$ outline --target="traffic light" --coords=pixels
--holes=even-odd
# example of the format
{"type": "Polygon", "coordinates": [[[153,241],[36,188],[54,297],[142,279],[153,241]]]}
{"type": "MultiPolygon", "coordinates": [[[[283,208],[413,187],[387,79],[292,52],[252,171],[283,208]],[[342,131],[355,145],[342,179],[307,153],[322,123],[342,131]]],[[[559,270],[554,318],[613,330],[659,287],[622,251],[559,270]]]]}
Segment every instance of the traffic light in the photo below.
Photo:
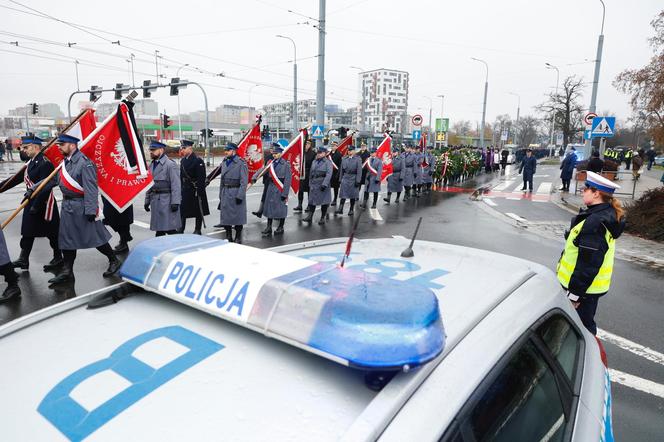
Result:
{"type": "Polygon", "coordinates": [[[124,92],[127,92],[132,88],[128,85],[126,85],[122,83],[116,83],[116,87],[114,89],[114,99],[117,100],[121,100],[124,92]]]}
{"type": "Polygon", "coordinates": [[[339,138],[343,138],[342,139],[347,137],[348,128],[346,128],[342,126],[337,129],[338,134],[339,138]]]}
{"type": "Polygon", "coordinates": [[[89,101],[94,102],[99,99],[102,93],[101,92],[101,87],[94,85],[90,87],[89,101]]]}
{"type": "Polygon", "coordinates": [[[163,114],[162,117],[162,124],[165,130],[165,128],[167,128],[172,125],[172,123],[169,116],[167,114],[163,114]]]}
{"type": "Polygon", "coordinates": [[[179,77],[173,77],[175,78],[171,78],[170,87],[170,95],[173,96],[177,96],[179,93],[179,88],[180,86],[175,85],[181,82],[180,81],[179,77]]]}
{"type": "Polygon", "coordinates": [[[211,138],[212,138],[213,134],[213,130],[211,129],[206,130],[208,131],[208,139],[211,138]]]}
{"type": "Polygon", "coordinates": [[[157,85],[153,85],[151,84],[151,80],[145,80],[144,79],[142,88],[143,92],[143,98],[150,98],[151,96],[152,91],[157,89],[157,85]]]}
{"type": "Polygon", "coordinates": [[[201,138],[205,138],[205,134],[206,130],[205,129],[201,129],[200,132],[200,134],[201,138]]]}
{"type": "Polygon", "coordinates": [[[39,105],[36,103],[32,103],[31,106],[31,111],[33,115],[35,115],[37,114],[39,109],[39,105]]]}
{"type": "Polygon", "coordinates": [[[270,132],[269,127],[268,125],[264,125],[262,130],[262,134],[261,135],[263,139],[265,139],[269,138],[270,132]]]}

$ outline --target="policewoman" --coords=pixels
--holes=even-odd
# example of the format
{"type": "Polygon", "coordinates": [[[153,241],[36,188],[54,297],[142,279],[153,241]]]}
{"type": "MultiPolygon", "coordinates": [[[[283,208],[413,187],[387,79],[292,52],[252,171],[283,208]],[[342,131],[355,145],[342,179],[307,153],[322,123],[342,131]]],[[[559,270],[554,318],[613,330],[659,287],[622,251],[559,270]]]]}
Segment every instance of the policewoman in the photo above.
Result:
{"type": "Polygon", "coordinates": [[[344,206],[346,199],[350,200],[350,207],[348,215],[353,217],[355,204],[358,198],[361,185],[363,165],[360,156],[356,155],[356,146],[350,145],[347,150],[347,154],[343,157],[340,168],[340,203],[334,214],[343,214],[344,206]]]}
{"type": "Polygon", "coordinates": [[[167,146],[159,141],[152,141],[149,147],[152,162],[150,167],[153,178],[153,185],[146,194],[144,205],[146,212],[151,212],[150,223],[150,230],[155,231],[155,236],[178,233],[181,226],[180,208],[181,196],[180,168],[173,160],[169,159],[165,153],[167,146]]]}
{"type": "Polygon", "coordinates": [[[219,209],[221,210],[220,223],[226,231],[227,241],[241,243],[242,239],[242,235],[243,225],[247,223],[246,194],[248,182],[248,166],[245,160],[241,158],[237,155],[238,146],[233,143],[228,143],[226,147],[226,156],[222,163],[220,175],[220,184],[219,209]],[[233,227],[235,230],[235,237],[233,237],[233,227]]]}
{"type": "Polygon", "coordinates": [[[612,277],[616,239],[621,235],[624,229],[624,213],[619,200],[613,197],[613,193],[620,186],[593,172],[587,172],[587,178],[583,192],[583,201],[586,206],[572,221],[570,230],[566,234],[566,243],[557,267],[558,281],[567,292],[567,296],[574,306],[586,328],[595,335],[597,330],[594,318],[599,298],[608,292],[612,277]]]}
{"type": "Polygon", "coordinates": [[[393,173],[387,177],[387,197],[383,199],[388,205],[390,202],[392,193],[396,193],[396,197],[395,201],[398,205],[404,186],[404,179],[406,171],[404,161],[404,157],[401,153],[402,149],[396,146],[392,159],[393,173]]]}
{"type": "MultiPolygon", "coordinates": [[[[116,256],[108,241],[112,237],[99,218],[100,210],[98,196],[97,170],[92,161],[78,150],[79,139],[70,135],[62,134],[57,139],[57,144],[64,158],[63,163],[60,167],[57,183],[63,196],[59,234],[59,246],[63,254],[63,266],[61,271],[53,278],[48,281],[50,285],[74,282],[73,264],[79,249],[95,248],[109,259],[109,265],[103,276],[108,277],[114,274],[121,266],[121,262],[116,256]]],[[[42,191],[48,191],[55,186],[56,180],[51,180],[42,191]]],[[[38,185],[37,182],[25,195],[29,197],[38,185]]]]}
{"type": "Polygon", "coordinates": [[[362,208],[366,208],[369,197],[369,193],[373,194],[372,204],[371,208],[375,209],[377,200],[381,187],[381,181],[383,165],[381,158],[377,158],[377,148],[374,146],[369,149],[371,155],[366,165],[367,172],[366,176],[364,196],[363,201],[362,208]]]}
{"type": "MultiPolygon", "coordinates": [[[[24,208],[22,216],[20,248],[21,250],[19,258],[13,262],[13,267],[25,270],[29,270],[29,257],[36,238],[47,237],[53,253],[51,261],[44,266],[44,271],[50,271],[59,267],[62,263],[62,255],[58,243],[58,234],[60,221],[57,203],[52,190],[38,193],[33,199],[28,201],[28,205],[24,208]]],[[[26,165],[22,180],[25,184],[27,189],[50,175],[54,169],[53,165],[41,154],[42,140],[34,136],[21,137],[21,152],[30,158],[26,165]]]]}
{"type": "Polygon", "coordinates": [[[273,220],[278,220],[278,225],[273,235],[282,235],[284,232],[284,223],[287,216],[288,210],[287,202],[289,194],[291,181],[291,171],[290,164],[281,157],[284,148],[278,144],[272,147],[273,160],[269,165],[268,170],[265,174],[270,178],[266,185],[265,199],[263,207],[263,213],[268,219],[266,229],[261,232],[263,236],[271,236],[272,232],[273,220]]]}
{"type": "Polygon", "coordinates": [[[195,218],[195,225],[193,233],[201,236],[201,229],[203,222],[204,216],[209,215],[209,208],[206,191],[206,173],[205,164],[202,158],[198,157],[193,150],[193,142],[189,140],[180,140],[181,145],[180,152],[181,156],[180,167],[181,191],[182,197],[180,209],[181,221],[180,233],[184,232],[187,218],[195,218]]]}
{"type": "Polygon", "coordinates": [[[301,220],[304,222],[311,223],[316,206],[321,206],[321,217],[318,223],[320,225],[325,224],[325,220],[328,208],[332,201],[331,182],[333,170],[332,162],[327,158],[328,150],[325,146],[318,147],[316,157],[312,163],[309,178],[309,187],[308,212],[306,217],[301,220]]]}

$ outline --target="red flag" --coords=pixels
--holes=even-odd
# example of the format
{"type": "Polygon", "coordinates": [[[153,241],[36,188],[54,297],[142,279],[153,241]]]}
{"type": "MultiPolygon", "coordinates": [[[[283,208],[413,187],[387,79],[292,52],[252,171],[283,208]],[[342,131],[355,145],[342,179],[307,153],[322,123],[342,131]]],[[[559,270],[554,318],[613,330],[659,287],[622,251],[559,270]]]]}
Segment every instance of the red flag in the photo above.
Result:
{"type": "Polygon", "coordinates": [[[345,156],[347,152],[348,148],[352,143],[353,137],[353,133],[342,140],[339,144],[337,148],[337,151],[343,156],[345,156]]]}
{"type": "MultiPolygon", "coordinates": [[[[419,141],[418,146],[418,147],[422,149],[422,154],[426,154],[426,135],[422,134],[419,141]]],[[[426,160],[426,156],[427,155],[423,155],[423,159],[421,165],[421,167],[426,167],[429,165],[428,164],[426,160]]]]}
{"type": "Polygon", "coordinates": [[[152,186],[153,180],[151,173],[146,166],[142,148],[138,140],[133,114],[130,106],[123,102],[118,105],[118,109],[108,117],[84,140],[79,145],[80,151],[93,161],[97,169],[98,184],[100,192],[119,212],[123,212],[142,191],[152,186]]]}
{"type": "Polygon", "coordinates": [[[238,145],[237,155],[244,159],[247,163],[248,167],[248,182],[250,182],[254,174],[263,168],[264,163],[262,143],[260,129],[260,119],[243,138],[238,145]]]}
{"type": "Polygon", "coordinates": [[[298,135],[292,140],[282,153],[282,158],[289,162],[291,167],[291,188],[296,195],[299,191],[301,177],[304,175],[303,171],[304,163],[303,165],[304,146],[306,135],[306,129],[302,129],[298,135]]]}
{"type": "Polygon", "coordinates": [[[393,173],[392,157],[391,146],[391,141],[392,139],[389,133],[385,133],[385,137],[377,149],[376,154],[377,158],[380,158],[383,164],[382,174],[381,177],[381,181],[385,180],[387,177],[393,173]]]}
{"type": "MultiPolygon", "coordinates": [[[[86,138],[95,130],[96,126],[94,111],[93,109],[87,109],[85,113],[81,117],[70,129],[64,132],[64,133],[75,137],[81,140],[86,138]]],[[[43,152],[45,157],[56,167],[63,161],[63,157],[59,149],[56,144],[54,144],[43,152]]]]}

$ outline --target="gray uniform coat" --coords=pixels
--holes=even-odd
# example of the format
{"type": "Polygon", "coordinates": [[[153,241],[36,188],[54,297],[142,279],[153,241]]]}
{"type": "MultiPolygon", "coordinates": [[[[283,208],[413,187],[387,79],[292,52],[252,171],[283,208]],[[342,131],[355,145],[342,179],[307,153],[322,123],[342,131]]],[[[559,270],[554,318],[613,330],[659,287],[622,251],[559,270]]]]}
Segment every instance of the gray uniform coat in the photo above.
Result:
{"type": "Polygon", "coordinates": [[[346,156],[342,159],[340,179],[340,192],[339,197],[342,199],[358,199],[362,176],[362,161],[360,157],[356,155],[352,156],[346,156]]]}
{"type": "Polygon", "coordinates": [[[275,174],[283,186],[283,190],[280,191],[271,175],[269,169],[265,175],[269,176],[269,181],[265,185],[267,186],[263,210],[263,214],[266,218],[277,219],[282,219],[286,218],[288,213],[287,200],[290,191],[291,173],[290,164],[285,160],[280,158],[272,162],[275,174]]]}
{"type": "Polygon", "coordinates": [[[403,186],[406,170],[404,163],[404,155],[393,156],[392,162],[393,168],[393,172],[387,179],[387,192],[403,192],[403,186]]]}
{"type": "Polygon", "coordinates": [[[414,184],[416,165],[416,155],[410,152],[407,152],[403,155],[404,159],[405,170],[403,186],[411,186],[414,184]]]}
{"type": "Polygon", "coordinates": [[[247,223],[246,194],[248,179],[248,167],[246,162],[235,154],[232,157],[224,159],[222,165],[220,175],[220,199],[219,207],[221,211],[220,218],[220,224],[226,226],[243,225],[247,223]],[[241,200],[239,205],[237,199],[241,200]]]}
{"type": "Polygon", "coordinates": [[[180,208],[175,212],[171,211],[171,204],[181,205],[181,191],[180,168],[173,160],[169,159],[166,155],[162,155],[159,159],[152,161],[151,167],[154,183],[151,189],[146,193],[145,201],[145,205],[150,205],[150,230],[155,231],[170,231],[180,229],[181,225],[180,208]]]}
{"type": "Polygon", "coordinates": [[[435,169],[435,157],[430,153],[428,152],[424,154],[423,159],[426,161],[427,165],[422,167],[422,184],[429,184],[433,182],[433,172],[435,169]]]}
{"type": "Polygon", "coordinates": [[[414,175],[413,184],[417,185],[422,184],[422,168],[423,154],[419,152],[414,154],[413,155],[415,159],[414,175]]]}
{"type": "Polygon", "coordinates": [[[332,202],[331,181],[333,170],[332,164],[328,158],[315,158],[311,166],[309,180],[309,185],[308,204],[315,206],[328,205],[332,202]]]}
{"type": "Polygon", "coordinates": [[[111,235],[100,220],[88,221],[87,215],[97,215],[99,211],[97,172],[96,168],[92,161],[76,149],[71,156],[70,160],[65,160],[63,166],[74,181],[83,188],[83,194],[72,190],[69,186],[65,185],[61,171],[58,175],[57,183],[63,195],[61,207],[59,235],[59,247],[63,250],[74,250],[98,247],[108,242],[111,235]]]}
{"type": "Polygon", "coordinates": [[[2,230],[0,230],[0,266],[4,265],[10,262],[10,258],[5,239],[4,234],[2,230]]]}
{"type": "Polygon", "coordinates": [[[380,192],[381,188],[381,178],[382,174],[383,164],[381,159],[376,157],[371,157],[369,160],[369,165],[376,171],[376,175],[367,167],[368,171],[367,172],[365,186],[365,191],[372,193],[373,192],[380,192]]]}

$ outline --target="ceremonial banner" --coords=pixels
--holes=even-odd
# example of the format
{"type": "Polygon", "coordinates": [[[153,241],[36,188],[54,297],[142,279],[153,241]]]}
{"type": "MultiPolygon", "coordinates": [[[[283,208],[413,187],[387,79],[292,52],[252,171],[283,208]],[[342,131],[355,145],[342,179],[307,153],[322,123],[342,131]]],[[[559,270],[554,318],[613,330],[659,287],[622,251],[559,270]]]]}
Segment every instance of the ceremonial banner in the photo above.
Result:
{"type": "Polygon", "coordinates": [[[139,193],[151,187],[153,183],[153,178],[146,164],[142,146],[137,136],[137,131],[132,109],[134,103],[122,101],[118,106],[117,110],[103,121],[94,131],[79,144],[80,151],[93,161],[97,169],[98,184],[100,192],[119,212],[123,212],[138,197],[139,193]]]}
{"type": "Polygon", "coordinates": [[[345,156],[347,152],[349,146],[352,144],[354,132],[343,139],[339,144],[337,148],[337,151],[343,156],[345,156]]]}
{"type": "Polygon", "coordinates": [[[238,144],[237,155],[242,158],[247,162],[248,170],[248,182],[251,182],[253,176],[263,168],[264,162],[263,152],[260,128],[261,119],[259,118],[258,120],[242,139],[238,144]]]}
{"type": "MultiPolygon", "coordinates": [[[[74,125],[62,133],[78,138],[79,140],[83,140],[89,136],[96,128],[96,121],[93,109],[87,109],[85,112],[74,125]]],[[[53,144],[52,146],[46,149],[43,153],[46,158],[56,167],[63,161],[63,157],[57,145],[53,144]]]]}
{"type": "Polygon", "coordinates": [[[382,160],[383,166],[381,178],[381,181],[385,180],[387,177],[393,173],[392,157],[391,146],[391,136],[386,131],[385,137],[377,149],[376,156],[382,160]]]}
{"type": "Polygon", "coordinates": [[[303,169],[304,165],[302,161],[304,153],[304,146],[306,139],[307,132],[306,129],[302,129],[298,135],[292,140],[282,153],[282,158],[289,162],[291,169],[291,188],[296,195],[299,191],[300,185],[300,180],[304,173],[303,169]]]}

